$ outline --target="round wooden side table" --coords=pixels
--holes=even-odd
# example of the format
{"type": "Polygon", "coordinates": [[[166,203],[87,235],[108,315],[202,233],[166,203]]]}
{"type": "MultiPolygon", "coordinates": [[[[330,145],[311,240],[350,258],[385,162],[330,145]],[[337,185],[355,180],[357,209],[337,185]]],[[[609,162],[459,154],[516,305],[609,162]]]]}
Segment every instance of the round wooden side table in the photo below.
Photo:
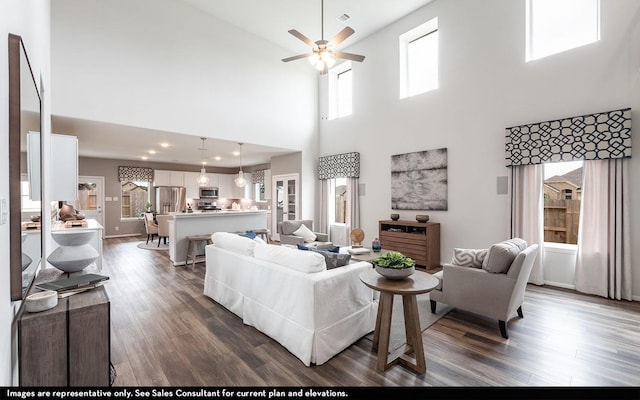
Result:
{"type": "Polygon", "coordinates": [[[420,375],[426,372],[426,366],[417,305],[416,295],[426,293],[436,288],[439,283],[438,279],[426,272],[418,270],[407,278],[400,280],[387,279],[372,269],[361,274],[360,279],[364,284],[372,289],[380,292],[380,298],[375,327],[372,349],[378,353],[377,368],[380,372],[384,372],[392,366],[397,364],[405,367],[420,375]],[[402,295],[405,329],[407,344],[389,353],[389,347],[393,299],[394,295],[402,295]],[[413,353],[414,361],[408,356],[413,353]]]}

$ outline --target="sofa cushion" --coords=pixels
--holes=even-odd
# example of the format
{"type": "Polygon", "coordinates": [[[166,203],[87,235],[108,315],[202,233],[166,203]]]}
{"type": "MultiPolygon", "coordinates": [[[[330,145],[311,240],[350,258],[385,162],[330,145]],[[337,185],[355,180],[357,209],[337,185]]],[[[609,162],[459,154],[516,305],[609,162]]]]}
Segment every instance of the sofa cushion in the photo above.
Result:
{"type": "Polygon", "coordinates": [[[215,232],[212,236],[212,241],[216,247],[226,249],[238,253],[250,256],[254,256],[254,249],[258,243],[252,239],[234,233],[226,232],[215,232]]]}
{"type": "Polygon", "coordinates": [[[254,250],[254,256],[259,259],[277,264],[286,267],[302,272],[309,273],[320,272],[326,270],[325,257],[317,252],[311,251],[300,251],[294,248],[276,245],[265,244],[256,246],[254,250]]]}
{"type": "Polygon", "coordinates": [[[316,250],[316,252],[324,256],[325,260],[326,268],[331,269],[348,265],[351,259],[351,254],[345,253],[344,254],[338,253],[328,250],[316,250]]]}
{"type": "Polygon", "coordinates": [[[304,242],[308,242],[306,243],[312,242],[316,240],[316,234],[311,231],[306,225],[302,224],[297,230],[293,232],[293,235],[298,236],[303,238],[304,242]]]}
{"type": "Polygon", "coordinates": [[[483,262],[482,267],[486,271],[494,273],[506,273],[517,255],[520,251],[520,243],[508,240],[494,244],[490,248],[483,262]]]}
{"type": "Polygon", "coordinates": [[[488,252],[488,249],[470,249],[454,248],[452,257],[451,264],[468,267],[477,268],[481,268],[484,260],[488,252]]]}

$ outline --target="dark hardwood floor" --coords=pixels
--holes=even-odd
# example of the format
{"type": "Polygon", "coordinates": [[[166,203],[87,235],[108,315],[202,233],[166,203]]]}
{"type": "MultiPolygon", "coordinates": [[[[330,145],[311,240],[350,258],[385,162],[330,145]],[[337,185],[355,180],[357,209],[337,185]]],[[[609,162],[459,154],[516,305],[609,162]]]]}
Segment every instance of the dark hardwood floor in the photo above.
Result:
{"type": "Polygon", "coordinates": [[[103,273],[111,276],[106,286],[111,302],[111,354],[117,375],[114,386],[312,386],[332,387],[393,386],[476,387],[582,386],[629,387],[640,386],[640,302],[614,301],[560,289],[529,285],[523,307],[524,319],[514,317],[508,324],[510,339],[502,339],[496,321],[455,309],[423,332],[427,372],[420,377],[397,365],[383,374],[376,371],[376,354],[371,352],[371,342],[364,337],[323,365],[307,367],[276,342],[252,327],[244,325],[239,318],[203,294],[205,263],[196,264],[195,272],[183,266],[175,267],[169,262],[169,252],[139,249],[137,245],[145,237],[105,239],[103,273]]]}

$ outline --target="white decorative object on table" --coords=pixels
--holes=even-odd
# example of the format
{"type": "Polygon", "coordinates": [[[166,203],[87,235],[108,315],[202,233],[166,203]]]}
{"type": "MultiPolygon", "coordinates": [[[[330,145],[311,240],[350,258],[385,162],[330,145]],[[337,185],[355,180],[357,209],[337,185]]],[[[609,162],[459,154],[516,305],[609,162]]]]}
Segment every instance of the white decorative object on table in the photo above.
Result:
{"type": "Polygon", "coordinates": [[[56,232],[52,233],[53,239],[60,245],[48,256],[47,261],[55,267],[65,272],[76,272],[85,268],[98,259],[100,255],[96,249],[89,244],[95,234],[95,231],[84,231],[70,232],[56,232]]]}

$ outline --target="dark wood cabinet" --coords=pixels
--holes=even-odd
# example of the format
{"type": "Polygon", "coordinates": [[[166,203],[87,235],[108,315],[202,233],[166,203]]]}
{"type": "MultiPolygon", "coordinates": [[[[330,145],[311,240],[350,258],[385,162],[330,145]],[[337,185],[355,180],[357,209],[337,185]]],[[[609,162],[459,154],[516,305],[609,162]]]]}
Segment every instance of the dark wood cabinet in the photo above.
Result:
{"type": "MultiPolygon", "coordinates": [[[[110,302],[104,287],[98,287],[60,300],[55,308],[35,313],[30,313],[23,309],[18,320],[19,386],[110,386],[110,302]]],[[[49,269],[41,271],[36,279],[36,283],[66,278],[68,274],[49,269]]]]}
{"type": "Polygon", "coordinates": [[[431,222],[421,223],[422,222],[405,221],[381,220],[379,223],[379,238],[383,249],[399,251],[404,255],[413,259],[420,268],[431,269],[436,268],[440,266],[440,224],[431,222]]]}

